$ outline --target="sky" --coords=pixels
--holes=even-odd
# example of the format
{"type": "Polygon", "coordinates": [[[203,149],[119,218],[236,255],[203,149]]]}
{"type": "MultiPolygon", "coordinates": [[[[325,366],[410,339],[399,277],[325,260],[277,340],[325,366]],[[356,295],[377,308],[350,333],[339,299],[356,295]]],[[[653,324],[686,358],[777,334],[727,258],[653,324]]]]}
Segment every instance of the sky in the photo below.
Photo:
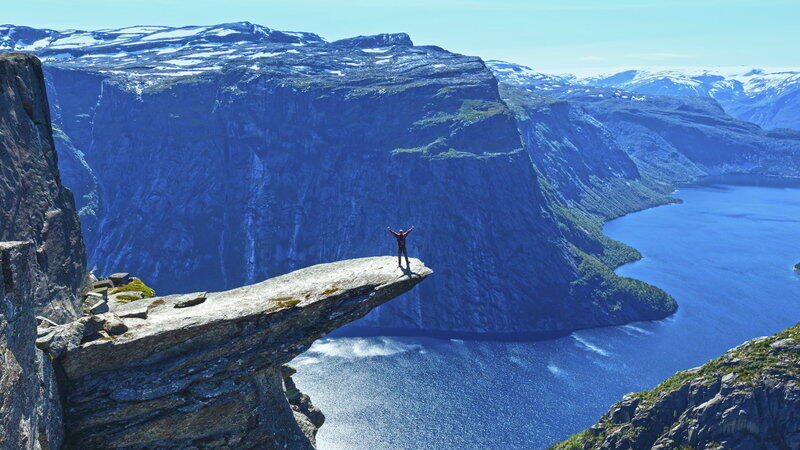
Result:
{"type": "Polygon", "coordinates": [[[620,69],[648,67],[702,67],[743,66],[765,68],[798,68],[800,62],[800,0],[438,0],[42,0],[0,0],[0,23],[58,29],[88,29],[115,28],[133,25],[202,25],[241,21],[248,21],[281,30],[314,32],[329,40],[387,32],[407,32],[417,45],[437,45],[455,52],[525,64],[544,72],[592,73],[620,69]]]}

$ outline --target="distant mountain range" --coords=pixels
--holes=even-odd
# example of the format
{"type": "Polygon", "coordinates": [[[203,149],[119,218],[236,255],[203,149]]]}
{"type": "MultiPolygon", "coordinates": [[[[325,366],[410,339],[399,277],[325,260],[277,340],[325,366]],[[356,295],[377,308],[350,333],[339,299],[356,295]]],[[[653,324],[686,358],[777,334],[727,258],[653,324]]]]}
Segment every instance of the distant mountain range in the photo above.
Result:
{"type": "Polygon", "coordinates": [[[637,93],[656,95],[709,97],[717,101],[732,117],[755,123],[765,129],[784,128],[800,129],[800,69],[792,70],[735,69],[635,70],[628,70],[612,74],[580,78],[572,75],[549,75],[537,72],[529,67],[497,60],[491,60],[486,63],[500,78],[516,84],[523,84],[545,91],[561,85],[581,85],[614,88],[637,93]]]}
{"type": "MultiPolygon", "coordinates": [[[[279,56],[283,53],[294,53],[292,47],[328,43],[316,34],[305,32],[281,31],[246,22],[208,26],[173,27],[159,26],[138,26],[115,29],[90,31],[74,30],[60,31],[9,25],[0,26],[0,51],[34,52],[46,61],[60,60],[86,68],[94,67],[102,71],[114,65],[118,74],[121,67],[137,74],[127,80],[143,89],[160,80],[192,76],[203,72],[222,68],[243,58],[257,60],[279,56]],[[264,44],[284,45],[279,51],[263,52],[264,44]],[[149,63],[142,67],[143,58],[149,63]]],[[[526,66],[490,59],[486,64],[502,78],[515,83],[533,86],[546,91],[549,86],[565,84],[615,88],[643,94],[678,96],[696,96],[714,98],[731,116],[755,123],[766,129],[781,128],[800,128],[800,69],[772,70],[754,69],[707,69],[627,70],[611,74],[586,77],[540,73],[526,66]]],[[[343,61],[330,67],[296,64],[286,68],[289,72],[311,76],[337,76],[358,63],[343,61]]],[[[368,47],[370,43],[344,39],[337,45],[368,47]]],[[[401,33],[392,35],[397,44],[411,44],[407,35],[401,33]]],[[[381,60],[381,52],[376,51],[372,59],[381,60]]]]}

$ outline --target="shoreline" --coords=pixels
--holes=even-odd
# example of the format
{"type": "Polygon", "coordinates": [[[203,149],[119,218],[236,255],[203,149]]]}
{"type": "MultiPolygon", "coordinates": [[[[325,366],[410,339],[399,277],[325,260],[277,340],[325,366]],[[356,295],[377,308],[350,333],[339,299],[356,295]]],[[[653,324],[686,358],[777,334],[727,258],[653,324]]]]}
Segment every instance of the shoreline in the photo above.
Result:
{"type": "MultiPolygon", "coordinates": [[[[566,337],[577,331],[618,327],[641,322],[652,323],[673,318],[677,311],[663,318],[650,320],[641,320],[565,330],[543,331],[487,332],[469,331],[431,330],[398,328],[382,328],[353,325],[341,328],[326,336],[331,338],[352,337],[420,337],[446,340],[453,339],[461,339],[477,341],[516,342],[534,342],[551,340],[566,337]]],[[[783,177],[767,175],[737,174],[728,175],[710,175],[688,182],[676,183],[672,191],[663,197],[675,200],[637,209],[603,221],[601,228],[603,235],[611,239],[604,231],[606,225],[610,222],[632,214],[659,207],[682,204],[683,200],[674,196],[683,188],[722,185],[785,188],[800,188],[800,177],[783,177]]],[[[623,242],[619,241],[637,251],[642,256],[610,268],[616,273],[617,269],[644,259],[644,257],[638,249],[623,242]]]]}

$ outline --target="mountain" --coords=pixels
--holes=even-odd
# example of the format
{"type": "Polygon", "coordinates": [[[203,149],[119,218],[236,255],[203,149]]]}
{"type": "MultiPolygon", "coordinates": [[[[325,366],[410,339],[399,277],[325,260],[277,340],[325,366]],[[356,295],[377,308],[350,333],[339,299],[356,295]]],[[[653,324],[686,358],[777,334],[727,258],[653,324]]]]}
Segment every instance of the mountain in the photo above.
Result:
{"type": "Polygon", "coordinates": [[[740,69],[742,70],[667,70],[663,71],[629,70],[609,76],[597,76],[584,79],[582,83],[596,86],[611,87],[646,94],[677,96],[696,96],[713,98],[733,117],[755,123],[766,129],[785,128],[800,129],[800,70],[790,70],[740,69]]]}
{"type": "Polygon", "coordinates": [[[637,259],[636,251],[603,237],[597,228],[572,215],[541,178],[521,140],[514,115],[501,98],[495,78],[479,58],[455,54],[434,46],[414,46],[406,34],[384,34],[327,42],[310,33],[279,32],[246,22],[205,27],[136,27],[117,30],[60,32],[14,27],[6,29],[6,48],[31,50],[43,58],[64,179],[77,192],[90,263],[101,273],[124,270],[139,274],[161,292],[228,289],[316,263],[393,252],[394,243],[384,227],[416,225],[409,249],[437,268],[437,275],[405,298],[382,307],[359,322],[359,326],[413,333],[547,335],[581,328],[663,317],[675,311],[675,301],[651,285],[615,276],[603,253],[612,246],[616,263],[637,259]]]}
{"type": "Polygon", "coordinates": [[[800,132],[789,130],[766,131],[754,124],[733,118],[712,98],[640,94],[613,88],[568,84],[566,80],[538,76],[527,67],[495,63],[490,66],[502,83],[509,86],[504,92],[504,98],[516,113],[533,159],[540,161],[539,165],[570,203],[593,214],[610,217],[660,201],[657,194],[671,191],[677,183],[688,182],[703,176],[747,173],[770,176],[795,177],[800,173],[800,132]],[[610,196],[613,207],[610,211],[602,197],[610,196]],[[573,173],[581,167],[586,167],[579,176],[573,173]],[[616,194],[609,194],[610,186],[616,186],[616,194]]]}
{"type": "Polygon", "coordinates": [[[737,68],[721,70],[688,69],[658,70],[628,70],[608,75],[602,75],[580,78],[573,75],[549,75],[538,72],[526,66],[497,60],[491,60],[486,63],[501,79],[513,85],[535,86],[537,90],[557,89],[565,85],[610,88],[641,94],[682,97],[702,97],[714,99],[730,115],[738,119],[754,123],[765,129],[791,128],[800,130],[800,71],[787,69],[764,70],[760,69],[741,69],[737,68]]]}
{"type": "Polygon", "coordinates": [[[630,394],[609,409],[596,425],[554,446],[553,449],[660,448],[751,449],[794,448],[800,447],[800,392],[797,381],[800,364],[800,325],[796,325],[773,336],[758,338],[745,343],[700,367],[677,373],[649,391],[630,394]]]}

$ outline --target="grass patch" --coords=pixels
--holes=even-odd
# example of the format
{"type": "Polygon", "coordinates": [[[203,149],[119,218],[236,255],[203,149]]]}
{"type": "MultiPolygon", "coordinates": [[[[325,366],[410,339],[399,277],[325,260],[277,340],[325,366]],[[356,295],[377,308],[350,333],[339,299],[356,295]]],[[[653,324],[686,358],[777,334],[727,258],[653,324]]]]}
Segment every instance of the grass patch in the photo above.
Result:
{"type": "Polygon", "coordinates": [[[584,430],[571,436],[571,437],[550,447],[550,450],[582,450],[589,439],[590,435],[588,430],[584,430]]]}
{"type": "Polygon", "coordinates": [[[152,307],[156,307],[164,304],[166,302],[162,299],[158,299],[149,304],[148,307],[148,308],[152,307]]]}
{"type": "Polygon", "coordinates": [[[458,110],[452,113],[446,113],[442,112],[434,116],[416,121],[413,125],[423,128],[456,122],[463,124],[470,124],[482,121],[494,116],[503,114],[511,116],[511,112],[503,101],[497,101],[477,100],[471,99],[463,101],[458,110]]]}
{"type": "MultiPolygon", "coordinates": [[[[138,292],[142,294],[142,298],[150,298],[155,296],[155,291],[140,280],[139,278],[133,277],[131,282],[128,284],[114,288],[109,291],[109,294],[116,294],[126,292],[138,292]]],[[[133,301],[137,298],[132,298],[133,301]]],[[[127,297],[133,297],[132,295],[127,297]]],[[[117,297],[121,298],[122,296],[117,297]]]]}
{"type": "Polygon", "coordinates": [[[752,386],[765,379],[773,377],[778,378],[786,377],[797,379],[800,375],[800,354],[790,350],[783,351],[772,347],[775,342],[786,339],[790,339],[796,343],[800,341],[800,323],[775,335],[761,339],[752,340],[705,364],[697,370],[679,372],[650,390],[632,394],[646,403],[653,403],[663,394],[673,391],[691,379],[701,379],[710,382],[729,374],[735,373],[737,377],[737,383],[752,386]]]}
{"type": "Polygon", "coordinates": [[[139,300],[141,298],[139,297],[134,295],[126,294],[121,294],[117,296],[116,295],[116,300],[121,302],[123,303],[127,303],[131,301],[139,300]]]}

